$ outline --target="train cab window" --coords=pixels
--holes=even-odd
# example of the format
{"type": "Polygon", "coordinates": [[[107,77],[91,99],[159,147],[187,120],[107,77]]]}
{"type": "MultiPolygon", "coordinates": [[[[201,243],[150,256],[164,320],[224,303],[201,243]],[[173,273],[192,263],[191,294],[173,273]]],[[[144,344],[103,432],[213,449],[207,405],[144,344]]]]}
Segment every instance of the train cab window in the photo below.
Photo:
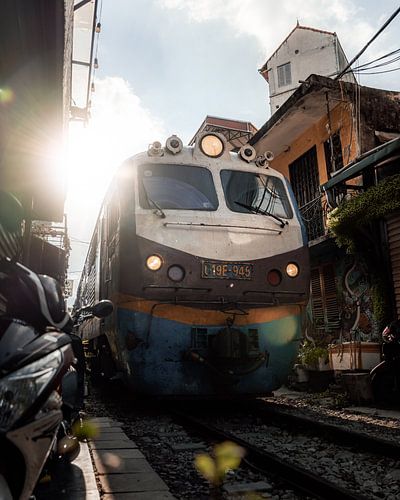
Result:
{"type": "Polygon", "coordinates": [[[205,168],[185,165],[163,164],[147,164],[139,167],[139,202],[141,207],[147,209],[161,208],[159,209],[192,210],[215,211],[218,207],[218,201],[212,176],[209,170],[205,168]]]}
{"type": "Polygon", "coordinates": [[[226,170],[221,170],[221,180],[227,205],[229,209],[235,212],[250,213],[260,213],[271,214],[274,216],[288,219],[293,217],[293,212],[282,180],[276,177],[250,172],[226,170]]]}

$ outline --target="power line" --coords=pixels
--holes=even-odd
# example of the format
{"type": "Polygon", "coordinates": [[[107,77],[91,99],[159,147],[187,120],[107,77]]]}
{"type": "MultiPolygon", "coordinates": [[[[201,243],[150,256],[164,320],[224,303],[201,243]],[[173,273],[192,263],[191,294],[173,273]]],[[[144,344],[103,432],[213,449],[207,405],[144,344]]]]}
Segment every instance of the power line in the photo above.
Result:
{"type": "Polygon", "coordinates": [[[366,71],[377,68],[382,67],[388,66],[399,60],[400,60],[400,56],[395,57],[387,61],[380,63],[381,64],[360,66],[352,71],[356,72],[361,72],[366,71]]]}
{"type": "Polygon", "coordinates": [[[367,75],[373,75],[387,73],[396,71],[400,70],[400,67],[399,67],[392,69],[388,70],[384,70],[375,72],[363,72],[360,74],[367,75]]]}
{"type": "Polygon", "coordinates": [[[396,10],[384,24],[377,32],[367,43],[342,71],[336,76],[335,80],[341,78],[347,71],[352,65],[365,51],[368,47],[384,30],[400,12],[400,8],[399,6],[396,10]]]}
{"type": "MultiPolygon", "coordinates": [[[[400,52],[400,49],[397,49],[384,55],[373,60],[360,65],[353,71],[357,71],[371,64],[379,61],[386,58],[396,54],[400,52]]],[[[385,61],[384,63],[381,64],[388,64],[392,61],[398,58],[393,58],[395,59],[389,61],[385,61]]],[[[352,70],[351,69],[347,71],[349,72],[352,70]]]]}
{"type": "Polygon", "coordinates": [[[75,243],[79,243],[87,245],[91,244],[89,243],[91,242],[84,241],[77,238],[72,237],[70,236],[69,238],[71,242],[75,243]]]}

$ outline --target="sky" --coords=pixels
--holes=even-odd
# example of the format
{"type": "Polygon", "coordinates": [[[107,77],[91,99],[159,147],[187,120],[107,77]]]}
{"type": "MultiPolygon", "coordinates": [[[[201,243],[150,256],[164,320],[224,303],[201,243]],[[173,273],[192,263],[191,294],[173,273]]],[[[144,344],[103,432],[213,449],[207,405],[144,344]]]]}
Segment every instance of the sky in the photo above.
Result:
{"type": "MultiPolygon", "coordinates": [[[[151,0],[99,0],[99,12],[102,29],[96,40],[96,50],[99,66],[94,75],[95,90],[92,95],[92,114],[88,127],[72,121],[69,134],[68,183],[66,209],[71,246],[69,277],[78,280],[103,196],[116,168],[124,159],[145,149],[155,139],[164,142],[169,135],[176,134],[187,144],[207,115],[250,121],[259,129],[270,117],[268,86],[258,71],[298,22],[303,26],[336,32],[348,59],[352,59],[399,6],[399,2],[394,0],[279,0],[151,0]]],[[[400,14],[367,50],[360,60],[360,65],[399,48],[400,14]]],[[[376,75],[361,76],[359,84],[391,90],[400,90],[398,71],[376,75]]],[[[390,68],[400,67],[399,61],[390,68]]]]}

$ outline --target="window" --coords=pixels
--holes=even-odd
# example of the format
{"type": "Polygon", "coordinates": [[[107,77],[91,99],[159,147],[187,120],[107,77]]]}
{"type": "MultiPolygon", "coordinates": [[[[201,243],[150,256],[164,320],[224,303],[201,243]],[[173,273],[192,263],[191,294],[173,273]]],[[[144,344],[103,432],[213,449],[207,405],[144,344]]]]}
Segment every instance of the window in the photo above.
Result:
{"type": "Polygon", "coordinates": [[[278,79],[278,86],[280,87],[289,85],[292,83],[291,72],[291,64],[290,62],[283,65],[281,65],[277,67],[278,79]]]}
{"type": "Polygon", "coordinates": [[[167,164],[147,164],[139,167],[139,202],[141,207],[145,209],[158,209],[192,210],[215,211],[218,206],[218,201],[211,173],[207,168],[183,165],[167,164]]]}
{"type": "Polygon", "coordinates": [[[328,177],[329,179],[330,174],[338,170],[343,167],[342,145],[341,144],[340,133],[336,131],[324,144],[325,158],[328,177]]]}
{"type": "Polygon", "coordinates": [[[309,239],[313,240],[323,235],[324,233],[323,215],[319,189],[319,173],[318,168],[316,147],[315,146],[289,165],[290,181],[304,221],[309,239]]]}
{"type": "Polygon", "coordinates": [[[288,218],[292,218],[293,214],[283,183],[280,178],[249,172],[226,170],[222,170],[220,174],[226,201],[228,208],[234,212],[253,213],[258,211],[263,212],[267,212],[278,217],[288,218]]]}

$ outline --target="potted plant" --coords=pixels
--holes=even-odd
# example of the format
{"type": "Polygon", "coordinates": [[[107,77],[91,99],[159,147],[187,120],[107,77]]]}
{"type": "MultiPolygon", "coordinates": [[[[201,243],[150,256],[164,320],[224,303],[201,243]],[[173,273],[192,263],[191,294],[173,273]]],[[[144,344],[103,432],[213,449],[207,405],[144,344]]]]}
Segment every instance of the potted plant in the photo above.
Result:
{"type": "Polygon", "coordinates": [[[318,346],[307,340],[305,340],[300,349],[299,356],[301,363],[307,370],[311,370],[324,371],[330,369],[328,357],[328,351],[326,347],[318,346]]]}

